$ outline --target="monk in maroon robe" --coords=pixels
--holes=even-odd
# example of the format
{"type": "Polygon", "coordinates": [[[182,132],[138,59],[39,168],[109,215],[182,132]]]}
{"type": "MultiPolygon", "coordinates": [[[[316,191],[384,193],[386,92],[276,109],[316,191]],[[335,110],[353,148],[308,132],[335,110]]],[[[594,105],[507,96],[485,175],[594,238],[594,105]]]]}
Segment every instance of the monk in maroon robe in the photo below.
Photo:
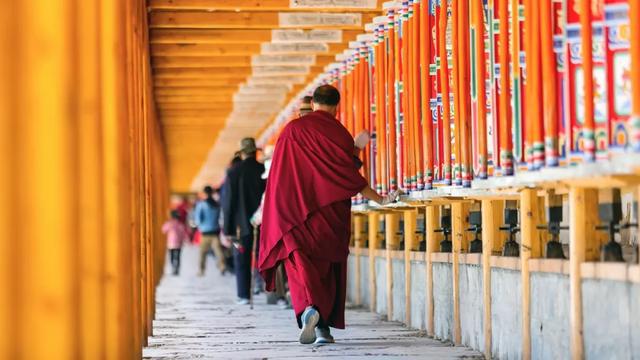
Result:
{"type": "Polygon", "coordinates": [[[351,219],[350,215],[351,197],[359,193],[369,199],[384,205],[396,199],[397,193],[383,197],[377,194],[358,171],[354,139],[335,117],[340,97],[338,90],[325,84],[314,91],[312,104],[314,111],[288,124],[283,130],[276,145],[266,189],[261,233],[259,269],[266,282],[267,290],[273,291],[275,286],[275,273],[278,263],[283,262],[287,273],[293,306],[301,331],[300,342],[305,344],[334,342],[328,327],[343,329],[345,325],[344,314],[351,219]]]}

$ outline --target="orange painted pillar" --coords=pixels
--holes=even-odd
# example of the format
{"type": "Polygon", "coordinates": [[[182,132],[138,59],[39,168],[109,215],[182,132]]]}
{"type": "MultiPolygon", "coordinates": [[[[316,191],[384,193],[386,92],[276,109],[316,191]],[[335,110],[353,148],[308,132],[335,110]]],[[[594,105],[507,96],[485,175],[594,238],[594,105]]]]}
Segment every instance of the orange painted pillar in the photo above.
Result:
{"type": "Polygon", "coordinates": [[[585,161],[590,162],[595,161],[595,139],[594,104],[593,81],[593,57],[592,50],[593,46],[592,31],[592,23],[591,0],[579,0],[580,12],[581,38],[582,43],[581,54],[583,64],[584,88],[584,121],[582,129],[584,140],[584,151],[585,161]]]}
{"type": "Polygon", "coordinates": [[[448,14],[446,1],[443,1],[440,8],[439,31],[440,36],[438,40],[438,50],[440,58],[440,80],[443,111],[442,115],[443,123],[443,150],[444,154],[443,169],[442,168],[445,185],[451,185],[452,181],[451,166],[451,143],[450,108],[448,58],[446,47],[446,32],[448,20],[448,14]]]}
{"type": "Polygon", "coordinates": [[[631,59],[631,72],[632,116],[631,122],[632,134],[632,147],[636,152],[640,152],[640,41],[637,40],[640,39],[640,0],[629,0],[629,11],[631,35],[630,49],[631,59]]]}

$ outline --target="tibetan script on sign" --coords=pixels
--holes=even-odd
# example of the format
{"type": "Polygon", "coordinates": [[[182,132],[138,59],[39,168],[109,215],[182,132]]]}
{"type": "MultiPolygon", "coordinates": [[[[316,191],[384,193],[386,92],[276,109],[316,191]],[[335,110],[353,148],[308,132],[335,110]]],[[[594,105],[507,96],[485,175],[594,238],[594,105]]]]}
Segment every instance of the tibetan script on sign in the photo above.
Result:
{"type": "Polygon", "coordinates": [[[257,67],[253,67],[253,76],[262,76],[285,75],[304,75],[308,74],[309,70],[309,66],[261,66],[257,67]]]}
{"type": "Polygon", "coordinates": [[[298,55],[292,54],[286,55],[270,54],[256,55],[252,56],[252,62],[251,62],[253,66],[276,65],[315,65],[315,55],[304,55],[300,54],[298,55]]]}
{"type": "Polygon", "coordinates": [[[273,43],[294,43],[315,42],[334,43],[338,43],[342,41],[342,30],[314,30],[306,31],[297,29],[293,30],[273,29],[271,38],[273,43]]]}
{"type": "Polygon", "coordinates": [[[290,8],[348,8],[371,9],[375,9],[377,5],[377,0],[290,0],[290,8]]]}
{"type": "Polygon", "coordinates": [[[359,13],[333,14],[335,13],[279,13],[279,25],[283,27],[315,26],[361,26],[361,14],[359,13]]]}
{"type": "Polygon", "coordinates": [[[292,76],[288,76],[268,77],[250,77],[246,83],[251,86],[260,85],[287,84],[293,85],[297,84],[301,84],[305,82],[305,76],[296,75],[292,76]]]}
{"type": "Polygon", "coordinates": [[[322,43],[262,43],[261,46],[261,52],[264,54],[293,54],[327,52],[330,50],[328,44],[322,43]]]}

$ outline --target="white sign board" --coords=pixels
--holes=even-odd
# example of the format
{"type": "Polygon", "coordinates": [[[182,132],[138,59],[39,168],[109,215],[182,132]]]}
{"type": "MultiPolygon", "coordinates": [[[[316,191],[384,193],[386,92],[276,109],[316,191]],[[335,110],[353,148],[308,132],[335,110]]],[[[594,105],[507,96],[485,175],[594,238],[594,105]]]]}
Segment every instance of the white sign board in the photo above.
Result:
{"type": "Polygon", "coordinates": [[[329,48],[328,44],[322,43],[261,43],[261,50],[262,54],[301,54],[329,52],[329,48]]]}
{"type": "Polygon", "coordinates": [[[360,13],[347,13],[343,14],[335,13],[315,13],[298,12],[294,13],[279,13],[279,25],[282,27],[296,27],[307,26],[311,27],[320,26],[361,26],[361,19],[362,17],[360,13]]]}
{"type": "Polygon", "coordinates": [[[239,88],[238,93],[254,94],[279,92],[280,93],[286,93],[291,90],[291,86],[284,84],[260,84],[258,85],[244,85],[239,88]]]}
{"type": "Polygon", "coordinates": [[[290,0],[290,8],[342,8],[375,9],[377,5],[377,0],[290,0]]]}
{"type": "Polygon", "coordinates": [[[246,83],[251,86],[258,85],[286,84],[291,85],[304,83],[306,80],[306,76],[295,75],[293,76],[265,77],[250,77],[246,83]]]}
{"type": "Polygon", "coordinates": [[[314,65],[316,60],[315,55],[291,54],[285,54],[281,55],[275,54],[265,54],[261,55],[256,55],[252,56],[252,66],[279,65],[305,65],[309,66],[314,65]]]}
{"type": "Polygon", "coordinates": [[[338,43],[342,42],[342,30],[328,30],[316,29],[307,31],[298,29],[273,29],[271,38],[273,43],[287,43],[298,42],[296,43],[311,42],[338,43]]]}
{"type": "Polygon", "coordinates": [[[309,66],[261,66],[257,67],[252,67],[252,76],[265,76],[288,75],[305,75],[309,73],[309,66]]]}

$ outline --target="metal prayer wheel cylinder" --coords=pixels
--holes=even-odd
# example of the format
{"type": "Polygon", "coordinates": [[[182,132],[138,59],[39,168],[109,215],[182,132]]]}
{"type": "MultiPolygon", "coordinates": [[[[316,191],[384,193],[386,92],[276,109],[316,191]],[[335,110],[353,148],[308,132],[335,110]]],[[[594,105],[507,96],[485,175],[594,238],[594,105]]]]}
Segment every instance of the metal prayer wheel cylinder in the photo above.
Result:
{"type": "Polygon", "coordinates": [[[433,231],[438,233],[442,233],[444,238],[440,243],[440,252],[444,252],[448,253],[452,252],[452,242],[450,238],[451,232],[452,231],[451,224],[451,209],[443,207],[440,219],[440,228],[433,231]]]}
{"type": "Polygon", "coordinates": [[[546,214],[547,224],[537,226],[538,229],[545,230],[553,237],[546,243],[545,250],[545,258],[552,259],[565,259],[564,250],[559,240],[560,230],[565,230],[569,227],[561,227],[561,223],[563,219],[563,215],[562,196],[553,194],[548,194],[547,201],[546,214]]]}
{"type": "Polygon", "coordinates": [[[414,240],[413,246],[413,250],[426,251],[426,215],[422,212],[418,212],[416,219],[416,224],[414,240]]]}
{"type": "Polygon", "coordinates": [[[500,227],[500,230],[507,231],[509,232],[509,239],[505,244],[503,248],[502,256],[519,257],[520,253],[519,244],[515,240],[515,234],[519,231],[518,222],[518,208],[505,208],[504,213],[504,220],[505,226],[500,227]]]}
{"type": "Polygon", "coordinates": [[[482,253],[482,241],[479,236],[482,230],[482,218],[481,211],[477,210],[478,211],[472,211],[469,213],[468,220],[470,227],[466,230],[474,233],[474,239],[470,243],[469,249],[469,253],[482,253]]]}
{"type": "Polygon", "coordinates": [[[598,212],[600,220],[604,222],[604,225],[597,226],[597,230],[607,231],[609,236],[608,242],[602,246],[600,257],[601,261],[610,262],[624,262],[621,245],[615,239],[615,234],[620,231],[619,223],[623,220],[621,193],[620,189],[603,189],[598,192],[598,212]]]}

